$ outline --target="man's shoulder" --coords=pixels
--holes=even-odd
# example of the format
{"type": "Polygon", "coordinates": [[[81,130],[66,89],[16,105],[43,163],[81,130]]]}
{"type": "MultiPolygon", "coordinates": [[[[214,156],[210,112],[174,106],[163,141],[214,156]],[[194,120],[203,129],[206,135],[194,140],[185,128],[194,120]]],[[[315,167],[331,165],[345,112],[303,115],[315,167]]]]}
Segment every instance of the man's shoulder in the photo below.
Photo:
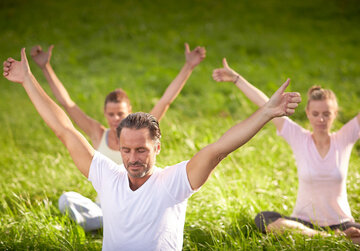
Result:
{"type": "Polygon", "coordinates": [[[121,173],[122,172],[126,172],[126,170],[123,164],[118,164],[103,154],[97,151],[95,151],[90,168],[91,169],[95,169],[110,170],[113,172],[117,172],[121,173]]]}
{"type": "Polygon", "coordinates": [[[186,166],[188,162],[188,159],[187,161],[183,161],[173,165],[169,165],[164,167],[165,168],[155,167],[154,170],[153,175],[161,177],[165,177],[167,176],[169,177],[173,175],[179,176],[178,175],[186,174],[186,166]]]}
{"type": "MultiPolygon", "coordinates": [[[[162,169],[163,171],[169,169],[185,168],[186,168],[186,166],[189,161],[190,160],[185,160],[187,161],[184,161],[177,163],[173,165],[169,165],[165,167],[162,169]]],[[[157,168],[160,169],[162,168],[157,168]]]]}

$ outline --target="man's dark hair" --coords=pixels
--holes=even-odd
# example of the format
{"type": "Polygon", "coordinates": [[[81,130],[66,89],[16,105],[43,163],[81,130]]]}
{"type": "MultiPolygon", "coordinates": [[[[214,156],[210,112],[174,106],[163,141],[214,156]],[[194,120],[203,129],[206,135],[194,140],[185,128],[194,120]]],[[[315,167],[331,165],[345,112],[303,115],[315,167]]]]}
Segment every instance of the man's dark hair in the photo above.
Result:
{"type": "Polygon", "coordinates": [[[138,130],[144,128],[148,128],[150,133],[151,139],[155,141],[160,141],[161,135],[159,124],[156,118],[152,115],[147,113],[141,112],[136,112],[138,113],[133,113],[128,115],[125,119],[123,119],[117,128],[117,135],[119,139],[121,132],[123,128],[137,129],[138,130]]]}

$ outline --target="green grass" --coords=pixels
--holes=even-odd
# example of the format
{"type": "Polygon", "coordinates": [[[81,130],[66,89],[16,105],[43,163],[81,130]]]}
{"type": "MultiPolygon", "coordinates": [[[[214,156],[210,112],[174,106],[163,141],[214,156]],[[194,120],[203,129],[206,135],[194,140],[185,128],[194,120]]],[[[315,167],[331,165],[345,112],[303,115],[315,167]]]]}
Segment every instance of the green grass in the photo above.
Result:
{"type": "MultiPolygon", "coordinates": [[[[301,92],[305,101],[306,90],[313,84],[320,84],[335,91],[342,108],[334,128],[338,128],[358,113],[360,105],[360,55],[359,51],[360,31],[360,6],[356,0],[313,1],[309,0],[284,2],[279,0],[259,1],[189,1],[174,2],[162,0],[148,1],[71,1],[17,0],[0,3],[0,54],[3,60],[11,56],[19,60],[20,47],[27,47],[28,56],[32,45],[40,44],[44,47],[55,44],[52,61],[53,67],[73,98],[84,111],[103,123],[102,106],[106,94],[119,86],[128,92],[135,111],[150,111],[166,87],[175,76],[184,62],[183,43],[188,41],[190,46],[203,45],[207,50],[207,58],[194,72],[180,96],[173,104],[161,124],[163,148],[157,162],[162,167],[190,158],[200,148],[214,141],[233,124],[249,116],[256,108],[231,84],[215,83],[211,78],[212,70],[221,66],[221,58],[226,56],[230,65],[270,96],[288,76],[292,79],[289,90],[301,92]]],[[[0,114],[0,250],[95,250],[101,248],[102,233],[86,233],[57,210],[57,200],[63,191],[75,190],[94,199],[96,195],[90,184],[75,167],[65,148],[39,117],[20,85],[13,84],[2,78],[0,82],[1,87],[0,114]]],[[[267,125],[252,141],[226,158],[217,168],[207,183],[189,200],[184,235],[184,250],[330,250],[358,250],[356,246],[342,237],[308,238],[295,234],[285,234],[281,236],[262,235],[255,228],[253,218],[260,210],[275,210],[289,215],[295,203],[297,188],[296,168],[290,148],[277,136],[273,125],[267,125]]],[[[360,146],[356,143],[351,158],[348,176],[348,197],[354,218],[360,221],[360,173],[360,146]]],[[[308,128],[303,103],[292,119],[308,128]]],[[[31,69],[46,91],[50,91],[39,69],[30,59],[31,69]]]]}

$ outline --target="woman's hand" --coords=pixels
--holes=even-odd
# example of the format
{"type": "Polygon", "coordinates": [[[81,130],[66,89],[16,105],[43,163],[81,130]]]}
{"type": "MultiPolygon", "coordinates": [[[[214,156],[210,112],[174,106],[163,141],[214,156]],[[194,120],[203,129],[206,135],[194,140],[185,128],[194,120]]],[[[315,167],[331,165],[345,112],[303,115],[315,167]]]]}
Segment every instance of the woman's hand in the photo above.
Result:
{"type": "Polygon", "coordinates": [[[185,51],[186,63],[189,64],[192,69],[196,67],[206,56],[206,51],[204,47],[199,47],[201,46],[196,47],[194,50],[190,51],[190,47],[189,47],[188,43],[185,43],[185,51]]]}
{"type": "Polygon", "coordinates": [[[229,67],[227,63],[226,58],[223,58],[223,68],[216,69],[214,70],[212,75],[214,80],[218,82],[234,82],[238,79],[239,75],[239,74],[229,67]]]}
{"type": "Polygon", "coordinates": [[[37,45],[32,48],[30,53],[31,55],[31,56],[35,62],[41,69],[45,67],[46,65],[46,64],[50,63],[51,56],[52,54],[52,50],[54,47],[54,45],[51,45],[48,50],[47,52],[43,51],[41,47],[42,46],[37,45]]]}
{"type": "Polygon", "coordinates": [[[12,58],[8,58],[3,64],[3,73],[4,77],[13,82],[20,83],[24,83],[25,79],[31,75],[31,73],[26,56],[25,48],[21,48],[21,61],[17,61],[12,58]]]}

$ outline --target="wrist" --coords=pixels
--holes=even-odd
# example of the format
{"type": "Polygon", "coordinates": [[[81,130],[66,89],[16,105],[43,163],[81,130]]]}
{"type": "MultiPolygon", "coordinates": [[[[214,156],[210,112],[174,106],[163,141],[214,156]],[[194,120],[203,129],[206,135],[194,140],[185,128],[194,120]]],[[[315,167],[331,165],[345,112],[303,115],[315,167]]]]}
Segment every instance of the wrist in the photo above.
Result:
{"type": "Polygon", "coordinates": [[[51,67],[50,62],[47,62],[46,64],[39,68],[43,69],[41,70],[44,71],[48,71],[51,67]]]}
{"type": "Polygon", "coordinates": [[[184,65],[184,68],[188,70],[192,70],[191,71],[198,65],[194,65],[189,62],[186,61],[184,65]]]}
{"type": "Polygon", "coordinates": [[[265,119],[266,117],[267,121],[269,121],[276,117],[276,115],[273,110],[274,109],[271,109],[268,105],[268,103],[265,103],[264,105],[260,107],[261,112],[263,115],[265,119]]]}
{"type": "Polygon", "coordinates": [[[22,83],[20,84],[25,84],[29,82],[33,82],[32,81],[34,78],[33,73],[32,75],[31,71],[28,71],[24,73],[24,79],[22,83]]]}
{"type": "Polygon", "coordinates": [[[240,79],[240,75],[236,74],[233,78],[233,83],[236,84],[237,84],[240,79]]]}

